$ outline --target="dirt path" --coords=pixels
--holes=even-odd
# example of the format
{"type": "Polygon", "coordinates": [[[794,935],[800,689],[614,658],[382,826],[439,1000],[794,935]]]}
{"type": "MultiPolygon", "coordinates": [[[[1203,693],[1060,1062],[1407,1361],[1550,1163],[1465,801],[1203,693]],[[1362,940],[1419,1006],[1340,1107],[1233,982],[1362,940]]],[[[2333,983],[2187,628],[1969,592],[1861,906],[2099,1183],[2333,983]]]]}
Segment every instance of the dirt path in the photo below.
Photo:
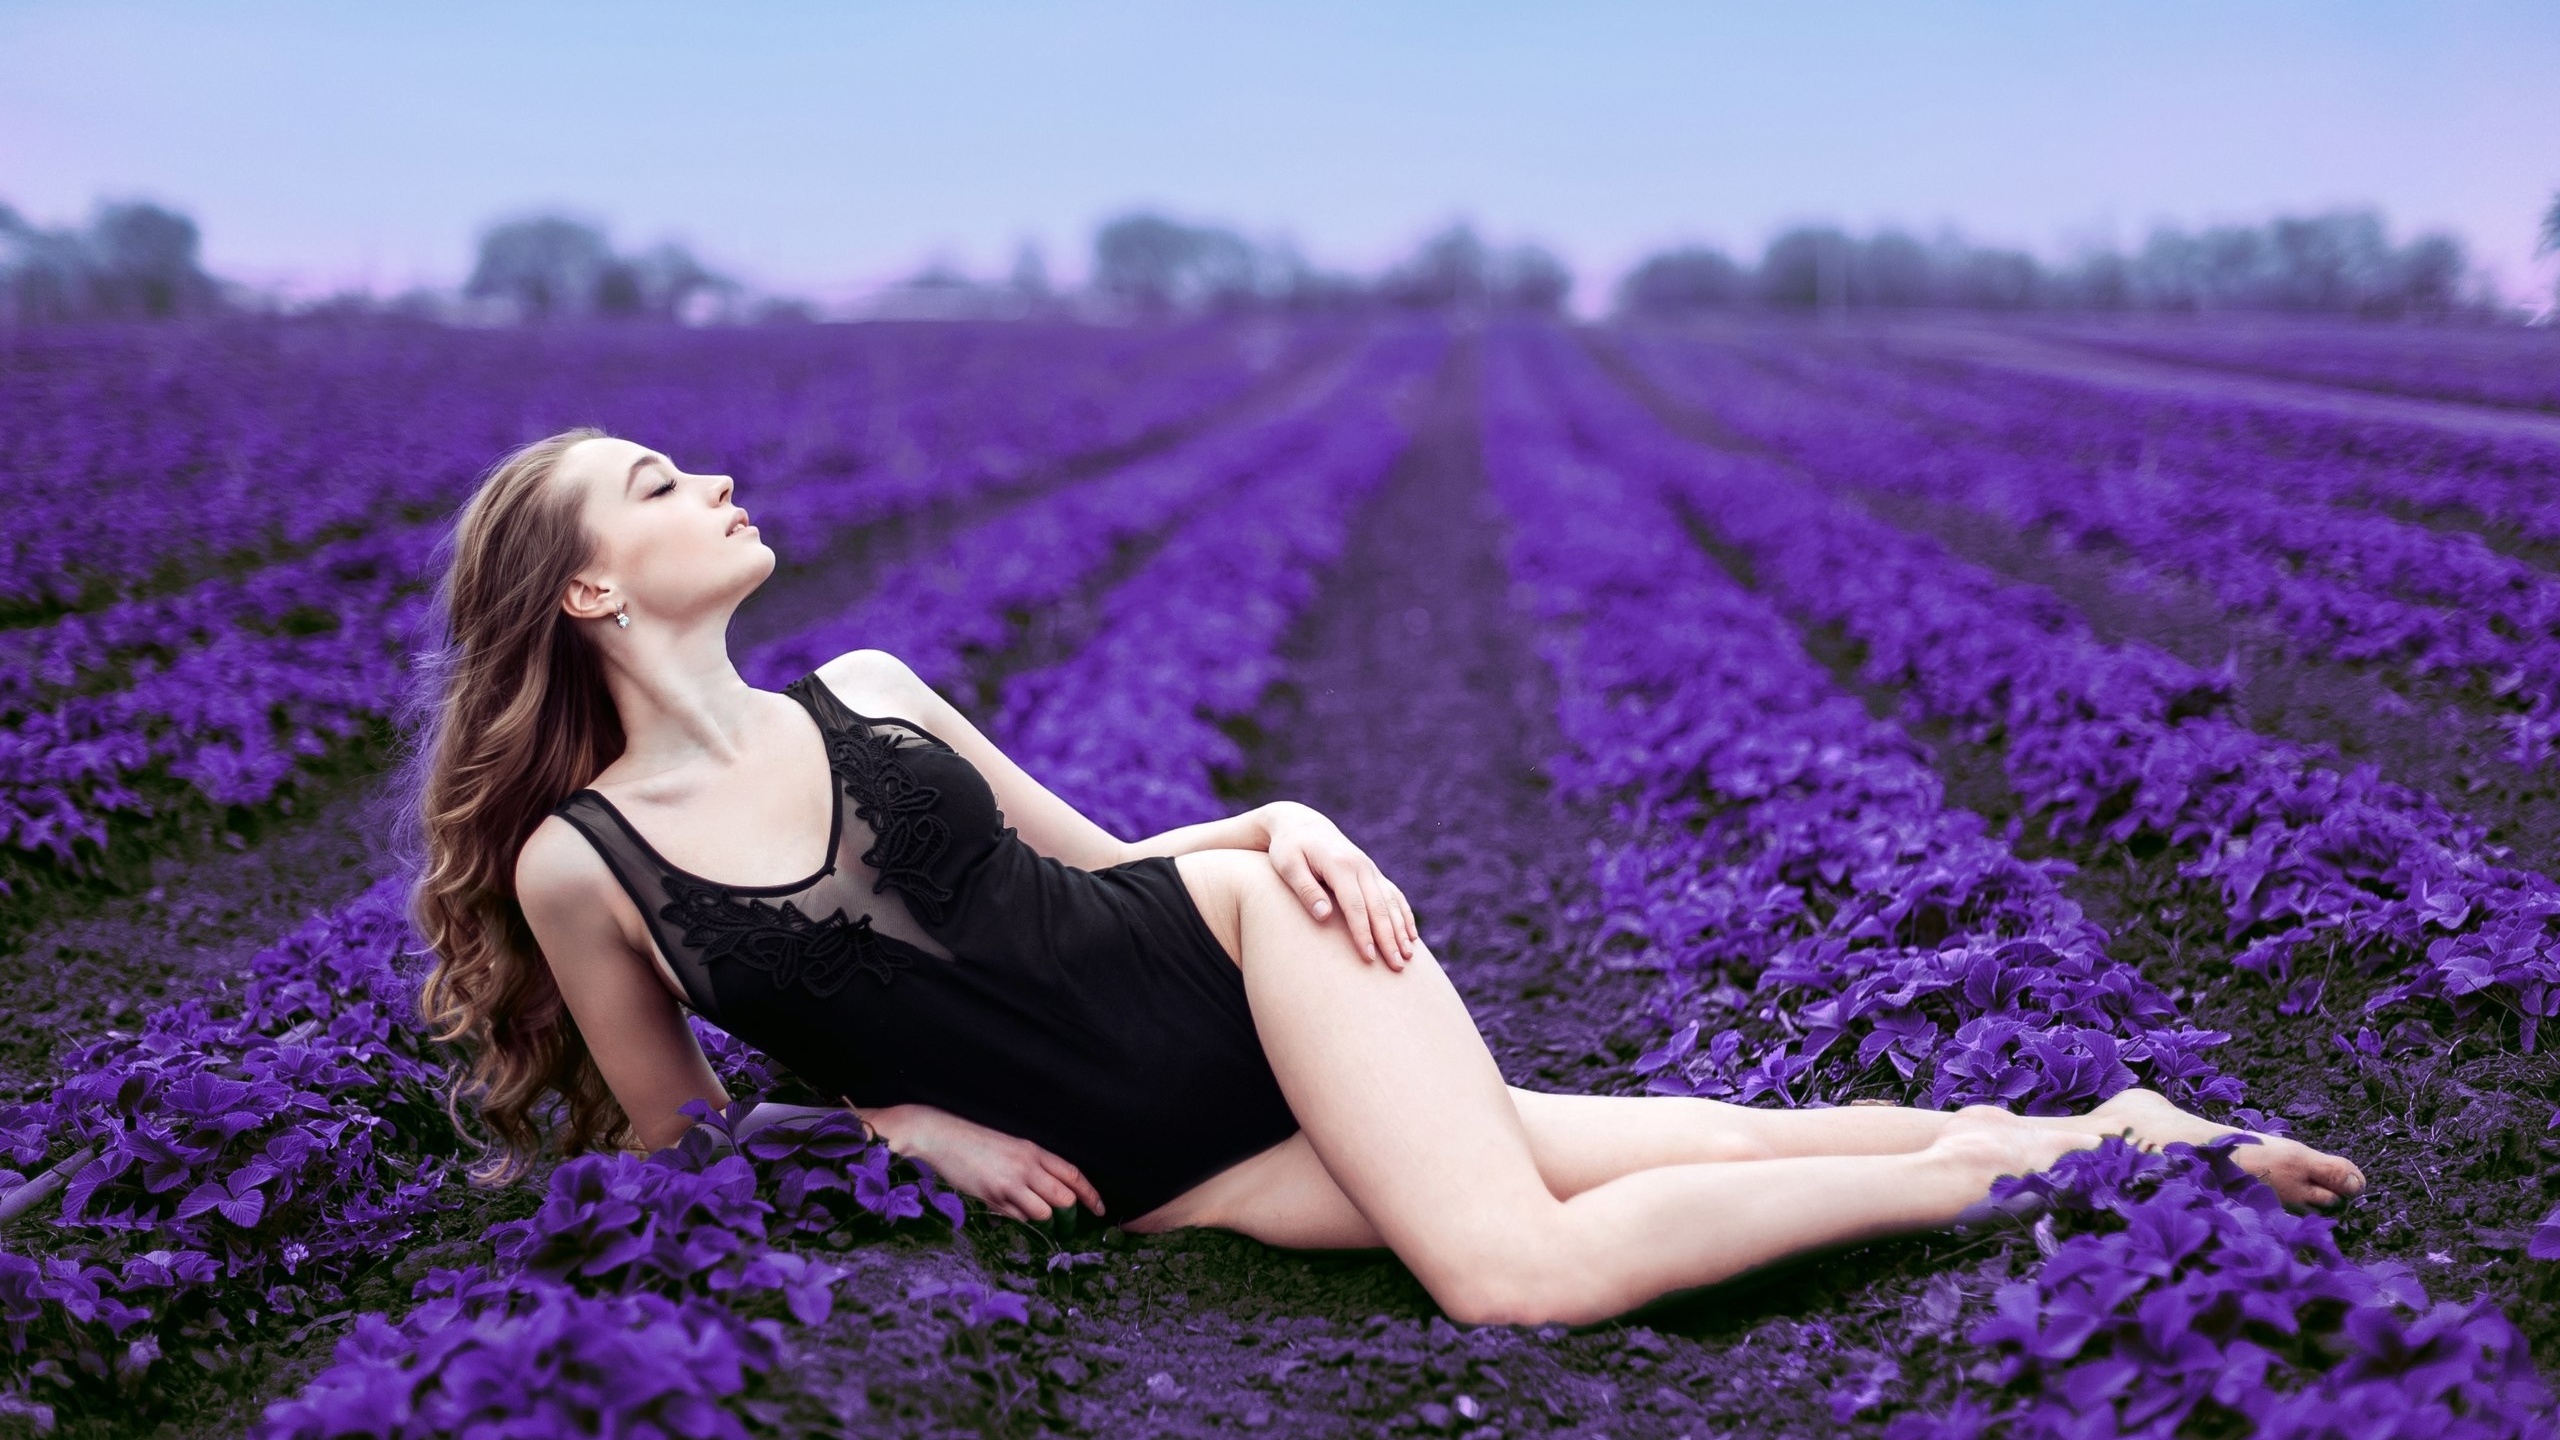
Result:
{"type": "Polygon", "coordinates": [[[1508,606],[1501,517],[1482,481],[1475,410],[1475,357],[1472,348],[1455,356],[1434,418],[1360,525],[1334,585],[1289,640],[1293,684],[1277,698],[1258,757],[1273,796],[1302,800],[1332,817],[1413,895],[1419,916],[1511,1084],[1554,1091],[1618,1089],[1642,1027],[1627,1023],[1646,976],[1603,967],[1582,945],[1590,926],[1567,913],[1586,894],[1590,817],[1567,812],[1552,797],[1543,762],[1559,748],[1551,675],[1531,650],[1527,623],[1508,606]]]}
{"type": "Polygon", "coordinates": [[[1969,325],[1895,325],[1877,332],[1890,348],[1910,353],[1944,355],[2120,388],[2213,401],[2239,401],[2354,420],[2386,420],[2484,438],[2532,440],[2560,445],[2560,417],[2498,407],[2393,395],[2372,390],[2252,374],[2213,366],[2183,365],[1969,325]]]}

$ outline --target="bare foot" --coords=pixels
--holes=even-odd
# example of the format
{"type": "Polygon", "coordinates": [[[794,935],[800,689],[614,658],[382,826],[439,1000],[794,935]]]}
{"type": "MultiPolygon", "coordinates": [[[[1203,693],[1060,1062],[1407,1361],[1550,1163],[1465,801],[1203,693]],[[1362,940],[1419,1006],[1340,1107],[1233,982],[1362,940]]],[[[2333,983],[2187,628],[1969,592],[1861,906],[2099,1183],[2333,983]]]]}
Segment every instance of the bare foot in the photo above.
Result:
{"type": "MultiPolygon", "coordinates": [[[[2261,1135],[2257,1142],[2232,1147],[2232,1160],[2270,1185],[2287,1206],[2333,1207],[2362,1192],[2366,1183],[2361,1170],[2345,1158],[2317,1150],[2287,1138],[2261,1135]]],[[[2201,1144],[2235,1132],[2235,1127],[2217,1125],[2178,1108],[2157,1091],[2130,1087],[2082,1116],[2058,1123],[2094,1123],[2106,1133],[2123,1133],[2129,1126],[2133,1141],[2148,1150],[2176,1141],[2201,1144]]]]}
{"type": "Polygon", "coordinates": [[[1954,1111],[1929,1149],[1979,1166],[1986,1183],[1996,1176],[2029,1174],[2045,1170],[2072,1151],[2097,1148],[2105,1138],[2101,1132],[2038,1126],[1996,1106],[1970,1105],[1954,1111]]]}

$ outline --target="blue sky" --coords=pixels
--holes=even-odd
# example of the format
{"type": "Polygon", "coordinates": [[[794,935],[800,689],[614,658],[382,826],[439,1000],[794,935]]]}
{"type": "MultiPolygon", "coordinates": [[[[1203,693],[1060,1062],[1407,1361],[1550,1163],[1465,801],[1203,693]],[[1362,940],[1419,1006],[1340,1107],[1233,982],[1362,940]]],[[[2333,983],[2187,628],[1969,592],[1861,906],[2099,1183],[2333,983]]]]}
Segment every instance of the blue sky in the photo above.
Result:
{"type": "Polygon", "coordinates": [[[2532,256],[2535,227],[2560,178],[2560,5],[2541,3],[1837,3],[1111,3],[784,4],[145,3],[0,1],[0,196],[43,224],[79,221],[102,195],[153,197],[196,216],[216,271],[301,291],[455,283],[490,219],[558,205],[604,220],[624,245],[674,237],[755,284],[840,300],[941,258],[993,274],[1029,239],[1061,281],[1081,276],[1094,224],[1137,204],[1294,241],[1318,263],[1369,270],[1461,214],[1494,240],[1535,239],[1569,258],[1586,312],[1627,264],[1665,243],[1704,239],[1747,256],[1792,220],[1941,228],[2059,258],[2084,239],[2131,245],[2157,220],[2190,225],[2362,202],[2381,206],[2396,238],[2438,226],[2459,232],[2514,296],[2549,292],[2554,262],[2532,256]]]}

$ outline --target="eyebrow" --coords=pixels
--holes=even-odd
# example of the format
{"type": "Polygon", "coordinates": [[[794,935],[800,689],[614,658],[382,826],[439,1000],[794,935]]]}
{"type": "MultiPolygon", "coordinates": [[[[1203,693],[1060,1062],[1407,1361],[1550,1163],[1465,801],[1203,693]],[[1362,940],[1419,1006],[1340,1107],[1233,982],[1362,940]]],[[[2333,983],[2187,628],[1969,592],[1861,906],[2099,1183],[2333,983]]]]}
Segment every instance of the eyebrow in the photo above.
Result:
{"type": "Polygon", "coordinates": [[[626,473],[625,486],[625,494],[628,495],[632,484],[641,468],[654,463],[663,463],[657,455],[644,455],[635,461],[626,473]]]}

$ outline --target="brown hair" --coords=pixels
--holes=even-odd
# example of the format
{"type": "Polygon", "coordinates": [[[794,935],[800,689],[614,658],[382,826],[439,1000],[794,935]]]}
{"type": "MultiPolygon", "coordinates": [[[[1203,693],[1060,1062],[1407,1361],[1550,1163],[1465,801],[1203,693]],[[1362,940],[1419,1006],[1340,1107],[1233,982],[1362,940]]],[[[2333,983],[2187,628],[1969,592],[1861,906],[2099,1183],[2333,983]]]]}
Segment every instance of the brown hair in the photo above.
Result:
{"type": "Polygon", "coordinates": [[[572,1156],[602,1143],[629,1148],[631,1128],[574,1024],[513,892],[518,851],[549,810],[622,753],[625,737],[593,643],[560,607],[565,588],[594,555],[595,539],[581,523],[582,496],[552,482],[562,456],[575,443],[607,432],[581,426],[526,444],[506,456],[481,481],[438,550],[445,564],[429,623],[442,628],[421,647],[406,705],[406,729],[417,738],[407,757],[400,841],[408,852],[408,917],[435,957],[418,990],[419,1014],[437,1041],[462,1043],[467,1063],[450,1068],[447,1112],[465,1134],[460,1107],[471,1104],[494,1142],[468,1173],[476,1184],[509,1184],[526,1174],[549,1138],[572,1156]],[[555,1096],[567,1113],[555,1126],[549,1119],[555,1096]]]}

